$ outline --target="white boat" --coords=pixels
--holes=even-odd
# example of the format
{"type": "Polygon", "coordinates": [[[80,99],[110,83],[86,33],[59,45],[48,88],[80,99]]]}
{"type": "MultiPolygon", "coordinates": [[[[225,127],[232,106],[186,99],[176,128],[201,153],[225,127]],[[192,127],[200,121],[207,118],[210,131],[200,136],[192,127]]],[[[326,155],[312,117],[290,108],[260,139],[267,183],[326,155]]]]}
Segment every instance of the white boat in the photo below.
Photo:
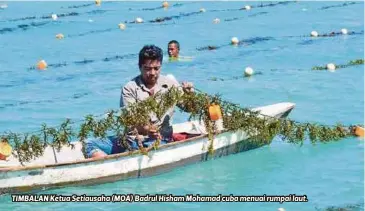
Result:
{"type": "MultiPolygon", "coordinates": [[[[148,156],[143,155],[139,152],[132,154],[128,152],[118,154],[110,155],[101,159],[89,158],[85,160],[82,150],[82,146],[80,142],[75,142],[75,149],[63,147],[60,152],[55,151],[51,148],[46,148],[43,156],[22,165],[14,157],[10,156],[8,161],[0,161],[0,193],[30,192],[29,191],[69,186],[98,184],[132,178],[136,178],[158,174],[185,165],[205,161],[212,157],[208,154],[208,147],[210,143],[206,134],[204,126],[196,121],[192,121],[173,125],[174,132],[201,133],[198,136],[178,142],[174,142],[159,146],[158,150],[153,150],[149,152],[148,156]]],[[[213,142],[214,152],[213,157],[215,158],[256,148],[261,146],[254,145],[250,142],[247,135],[244,131],[225,131],[216,135],[213,142]]],[[[256,108],[252,109],[264,115],[280,118],[286,117],[292,110],[296,104],[285,102],[256,108]]]]}

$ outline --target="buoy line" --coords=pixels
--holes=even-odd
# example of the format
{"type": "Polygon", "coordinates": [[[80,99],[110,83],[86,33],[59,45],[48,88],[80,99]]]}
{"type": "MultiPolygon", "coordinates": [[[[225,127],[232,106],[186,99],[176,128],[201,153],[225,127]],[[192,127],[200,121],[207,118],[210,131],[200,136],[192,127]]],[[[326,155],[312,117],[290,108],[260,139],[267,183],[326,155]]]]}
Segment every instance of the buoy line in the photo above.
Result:
{"type": "MultiPolygon", "coordinates": [[[[201,14],[201,12],[192,12],[188,13],[182,13],[179,15],[170,16],[166,17],[161,17],[151,20],[146,21],[149,23],[159,23],[172,20],[174,19],[178,19],[184,17],[201,14]]],[[[77,34],[70,35],[67,37],[71,37],[84,36],[90,34],[101,33],[108,32],[113,30],[117,30],[117,28],[107,28],[109,29],[93,30],[77,34]]],[[[124,24],[145,24],[146,22],[141,17],[137,17],[135,20],[131,21],[123,21],[119,24],[123,23],[124,24]]]]}
{"type": "MultiPolygon", "coordinates": [[[[167,7],[164,7],[163,5],[161,6],[151,8],[147,8],[137,9],[129,8],[130,11],[151,11],[158,10],[166,8],[167,7]]],[[[188,2],[183,2],[185,3],[176,3],[171,6],[167,6],[170,7],[180,7],[186,4],[188,4],[188,2]]]]}
{"type": "MultiPolygon", "coordinates": [[[[0,109],[3,109],[15,107],[21,105],[35,104],[46,103],[54,103],[58,102],[62,100],[62,101],[66,100],[65,97],[52,97],[52,99],[44,100],[28,100],[22,101],[15,103],[8,103],[1,105],[0,104],[0,109]]],[[[85,92],[81,93],[76,93],[66,99],[78,99],[88,95],[92,93],[89,92],[85,92]]]]}
{"type": "MultiPolygon", "coordinates": [[[[30,29],[32,27],[37,27],[42,26],[53,22],[51,21],[41,21],[37,22],[32,22],[28,24],[20,24],[15,27],[9,27],[1,28],[0,30],[0,34],[3,34],[13,32],[19,29],[26,30],[30,29]]],[[[39,19],[53,19],[51,20],[56,21],[61,17],[78,16],[82,13],[70,12],[72,13],[53,14],[47,16],[43,16],[39,19]]],[[[94,11],[89,11],[85,13],[97,14],[107,12],[104,10],[92,10],[94,11]]],[[[29,20],[36,19],[36,17],[32,17],[34,16],[30,17],[27,17],[19,19],[13,19],[16,20],[29,20]]]]}
{"type": "MultiPolygon", "coordinates": [[[[218,46],[210,45],[196,48],[196,50],[201,51],[208,51],[220,49],[220,48],[235,45],[237,46],[242,45],[248,46],[260,42],[269,41],[275,39],[272,37],[257,37],[246,39],[240,40],[239,41],[237,37],[232,37],[231,42],[230,44],[216,45],[218,46]]],[[[54,68],[63,67],[72,64],[72,63],[80,65],[81,64],[88,64],[93,62],[97,60],[91,59],[85,59],[81,61],[67,62],[52,64],[47,65],[54,68]]],[[[84,36],[93,33],[97,33],[106,32],[114,30],[119,30],[115,28],[108,28],[110,29],[99,30],[95,30],[84,33],[73,35],[67,35],[69,36],[62,35],[65,37],[69,37],[84,36]]],[[[136,54],[131,54],[129,55],[119,55],[112,57],[101,59],[103,61],[110,61],[128,58],[132,58],[136,54]]],[[[363,34],[363,32],[349,32],[348,34],[352,35],[359,34],[363,34]]],[[[0,34],[4,32],[0,28],[0,34]]],[[[31,67],[28,69],[35,69],[35,67],[31,67]]],[[[27,27],[25,25],[25,31],[27,27]]],[[[294,37],[296,36],[292,36],[290,37],[294,37]]],[[[295,37],[299,37],[301,36],[297,36],[295,37]]]]}
{"type": "MultiPolygon", "coordinates": [[[[317,33],[319,32],[313,31],[308,35],[290,36],[284,36],[282,37],[291,38],[312,37],[331,37],[349,35],[360,35],[364,34],[364,31],[357,32],[353,31],[348,32],[348,30],[344,28],[337,32],[333,32],[322,34],[317,33]]],[[[253,38],[245,40],[240,40],[242,41],[236,40],[239,38],[233,37],[231,41],[231,44],[238,45],[243,45],[243,44],[247,45],[254,44],[257,42],[272,40],[275,39],[272,37],[261,37],[253,38]]],[[[210,45],[202,47],[198,47],[197,49],[198,51],[211,50],[215,50],[231,45],[229,44],[225,44],[221,45],[210,45]]],[[[312,43],[314,41],[312,40],[305,40],[298,44],[303,44],[303,45],[312,43]]]]}
{"type": "Polygon", "coordinates": [[[114,11],[114,10],[97,9],[93,9],[95,10],[88,11],[81,13],[77,12],[59,13],[61,14],[53,13],[52,13],[38,17],[36,16],[29,16],[25,17],[8,19],[2,20],[0,22],[15,22],[29,20],[46,20],[51,19],[55,21],[59,19],[57,18],[71,17],[80,16],[86,14],[92,15],[95,14],[103,14],[107,12],[114,11]]]}
{"type": "Polygon", "coordinates": [[[325,208],[321,208],[321,209],[317,207],[315,207],[315,210],[320,211],[345,211],[358,210],[362,210],[364,205],[363,203],[359,203],[355,204],[347,204],[340,206],[330,206],[325,208]]]}
{"type": "MultiPolygon", "coordinates": [[[[336,69],[340,69],[349,67],[353,66],[364,65],[364,59],[359,59],[355,60],[350,60],[347,64],[343,64],[337,65],[333,63],[328,63],[327,65],[323,66],[316,66],[311,68],[311,70],[327,70],[332,72],[336,70],[336,69]]],[[[264,74],[263,72],[259,71],[255,71],[250,67],[246,67],[242,75],[238,76],[234,76],[226,78],[212,77],[208,78],[209,81],[223,81],[238,80],[253,76],[254,75],[260,75],[264,74]]],[[[307,70],[308,72],[308,69],[297,69],[293,68],[292,71],[303,71],[307,70]]],[[[267,71],[273,71],[282,70],[284,69],[271,69],[267,71]]],[[[286,69],[284,70],[288,70],[290,69],[286,69]]]]}
{"type": "MultiPolygon", "coordinates": [[[[118,55],[110,57],[106,57],[99,60],[97,59],[86,59],[77,61],[69,62],[63,62],[51,64],[46,65],[49,67],[56,68],[64,67],[67,66],[71,64],[80,65],[84,65],[100,61],[107,62],[113,61],[117,60],[128,59],[134,58],[138,56],[138,54],[128,54],[124,55],[118,55]]],[[[29,67],[28,70],[40,69],[35,66],[29,67]]]]}
{"type": "MultiPolygon", "coordinates": [[[[57,13],[49,13],[51,14],[55,14],[59,17],[78,16],[84,14],[99,14],[107,12],[112,10],[99,9],[95,9],[95,10],[85,12],[79,13],[81,12],[72,12],[56,14],[57,13]]],[[[38,16],[31,16],[16,18],[14,18],[2,20],[0,22],[12,22],[28,20],[43,19],[50,19],[52,18],[51,15],[47,14],[46,15],[38,16]]],[[[75,9],[84,7],[95,6],[95,3],[88,3],[86,4],[76,5],[65,7],[60,7],[62,8],[75,9]]],[[[172,5],[172,7],[178,7],[184,5],[180,3],[175,3],[177,4],[172,5]]],[[[156,9],[158,8],[144,8],[140,10],[151,10],[156,9]]],[[[103,2],[103,4],[108,3],[112,3],[112,1],[105,1],[107,2],[103,2]]],[[[160,6],[159,9],[164,8],[163,6],[160,6]]],[[[132,10],[131,7],[130,10],[132,10]]]]}
{"type": "Polygon", "coordinates": [[[0,30],[0,34],[4,34],[13,32],[18,30],[22,30],[25,31],[33,27],[37,27],[46,25],[47,24],[52,23],[48,21],[43,21],[41,22],[32,22],[28,24],[20,24],[16,26],[18,27],[11,27],[13,28],[8,27],[2,28],[0,30]]]}
{"type": "MultiPolygon", "coordinates": [[[[186,13],[181,13],[178,15],[169,16],[165,17],[158,17],[152,20],[144,21],[142,18],[138,17],[135,20],[131,21],[124,21],[124,23],[133,24],[139,24],[148,22],[149,23],[159,23],[172,20],[175,19],[179,19],[183,17],[188,17],[194,15],[198,15],[206,11],[203,8],[199,11],[192,12],[186,13]]],[[[108,32],[112,30],[112,29],[108,28],[110,29],[94,30],[74,35],[67,36],[69,37],[84,36],[90,34],[108,32]]],[[[262,4],[254,6],[250,7],[252,8],[259,7],[266,7],[280,5],[289,3],[291,2],[280,2],[278,3],[262,4]]],[[[249,15],[249,17],[254,17],[260,15],[267,14],[267,12],[260,12],[262,13],[257,13],[249,15]]],[[[93,10],[96,12],[105,12],[107,11],[97,10],[93,10]]],[[[233,18],[233,20],[226,20],[229,21],[238,20],[241,18],[233,18]]],[[[239,10],[241,9],[236,9],[239,10]]]]}
{"type": "MultiPolygon", "coordinates": [[[[307,38],[324,37],[333,37],[347,35],[362,35],[364,34],[364,30],[358,31],[349,31],[348,29],[344,28],[340,29],[337,30],[339,31],[335,31],[324,33],[319,33],[319,32],[314,30],[310,32],[306,35],[296,35],[282,36],[285,38],[307,38]]],[[[313,40],[315,39],[310,39],[313,40]]]]}
{"type": "Polygon", "coordinates": [[[358,3],[354,2],[347,2],[345,3],[337,5],[327,6],[325,6],[318,9],[320,10],[324,10],[332,8],[341,7],[343,7],[353,5],[358,3]]]}
{"type": "MultiPolygon", "coordinates": [[[[235,21],[237,20],[241,20],[247,18],[247,17],[236,17],[232,18],[224,19],[225,22],[235,21]]],[[[259,12],[257,13],[256,13],[248,15],[248,17],[254,17],[261,15],[264,15],[269,13],[267,12],[259,12]]]]}
{"type": "Polygon", "coordinates": [[[333,63],[329,63],[325,66],[316,66],[311,69],[314,70],[326,70],[333,71],[337,69],[340,69],[349,67],[353,66],[364,65],[364,59],[359,59],[355,60],[352,60],[350,61],[346,64],[341,64],[337,65],[333,63]]]}
{"type": "MultiPolygon", "coordinates": [[[[97,3],[85,3],[87,4],[73,5],[66,7],[60,7],[62,8],[75,9],[88,7],[97,5],[95,4],[97,3]]],[[[112,3],[115,1],[104,1],[103,4],[107,4],[112,3]]]]}
{"type": "Polygon", "coordinates": [[[183,17],[190,17],[188,16],[198,15],[202,13],[203,12],[198,11],[198,12],[181,13],[178,15],[171,16],[165,17],[159,17],[149,21],[147,22],[153,23],[167,21],[175,19],[179,19],[183,17]]]}
{"type": "Polygon", "coordinates": [[[71,37],[69,38],[76,37],[80,37],[85,36],[91,34],[101,33],[108,32],[115,30],[119,30],[116,28],[107,28],[109,29],[93,30],[77,34],[66,35],[68,36],[66,37],[71,37]]]}
{"type": "Polygon", "coordinates": [[[210,50],[214,50],[233,45],[239,46],[240,45],[250,45],[255,44],[259,42],[269,41],[275,39],[272,37],[257,37],[246,39],[240,40],[239,41],[237,37],[233,37],[230,44],[225,44],[217,46],[211,45],[206,46],[197,48],[198,51],[210,50]]]}
{"type": "Polygon", "coordinates": [[[313,31],[309,34],[311,35],[303,36],[301,37],[331,37],[347,35],[359,35],[364,34],[364,31],[357,32],[353,31],[350,31],[350,32],[346,29],[344,28],[339,31],[335,32],[333,30],[333,32],[321,34],[316,31],[313,31]]]}
{"type": "Polygon", "coordinates": [[[89,3],[85,4],[77,5],[73,5],[66,7],[60,7],[63,8],[74,9],[87,7],[92,6],[94,6],[96,4],[94,3],[89,3]]]}
{"type": "Polygon", "coordinates": [[[246,67],[241,76],[234,76],[226,78],[212,77],[211,77],[206,80],[213,81],[227,81],[238,80],[247,78],[251,77],[255,75],[263,75],[263,72],[257,71],[259,72],[255,72],[251,67],[246,67]]]}
{"type": "Polygon", "coordinates": [[[246,10],[250,10],[254,8],[258,8],[273,7],[281,5],[286,5],[292,3],[296,3],[293,1],[283,1],[281,2],[273,3],[263,4],[261,1],[261,4],[253,5],[247,5],[243,7],[239,8],[222,9],[214,10],[208,10],[211,12],[224,12],[235,11],[246,10]]]}
{"type": "Polygon", "coordinates": [[[61,14],[52,13],[38,17],[36,16],[32,16],[17,18],[7,19],[0,21],[3,22],[14,22],[26,20],[43,19],[56,19],[53,17],[65,17],[78,16],[82,14],[83,13],[73,12],[69,12],[67,13],[59,13],[61,14]]]}

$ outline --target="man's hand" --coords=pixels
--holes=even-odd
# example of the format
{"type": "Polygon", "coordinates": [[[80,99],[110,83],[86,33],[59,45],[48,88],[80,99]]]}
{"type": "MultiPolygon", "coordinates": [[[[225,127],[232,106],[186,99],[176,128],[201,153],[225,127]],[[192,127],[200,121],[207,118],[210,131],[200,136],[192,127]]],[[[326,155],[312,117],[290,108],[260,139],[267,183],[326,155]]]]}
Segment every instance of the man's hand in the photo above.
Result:
{"type": "Polygon", "coordinates": [[[184,91],[185,92],[189,93],[194,92],[193,83],[189,82],[182,82],[182,87],[184,91]]]}
{"type": "Polygon", "coordinates": [[[157,127],[158,126],[153,125],[152,124],[149,128],[148,136],[153,139],[162,139],[162,137],[157,127]]]}
{"type": "Polygon", "coordinates": [[[161,139],[162,137],[159,131],[157,126],[153,125],[146,125],[138,127],[136,129],[138,128],[138,134],[141,135],[146,136],[147,134],[150,138],[155,139],[159,138],[161,139]]]}

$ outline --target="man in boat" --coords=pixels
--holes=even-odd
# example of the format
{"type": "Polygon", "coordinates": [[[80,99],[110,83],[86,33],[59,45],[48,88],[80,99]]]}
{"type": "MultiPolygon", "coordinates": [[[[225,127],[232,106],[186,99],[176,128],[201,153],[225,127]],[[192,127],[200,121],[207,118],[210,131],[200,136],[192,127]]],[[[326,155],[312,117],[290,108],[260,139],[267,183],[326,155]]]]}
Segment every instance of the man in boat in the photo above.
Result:
{"type": "MultiPolygon", "coordinates": [[[[130,81],[122,88],[120,102],[120,107],[124,108],[131,104],[142,101],[158,92],[164,93],[165,92],[172,87],[182,87],[184,92],[193,92],[193,87],[192,83],[183,82],[181,86],[176,80],[166,76],[160,75],[163,57],[162,49],[154,45],[146,45],[139,51],[139,66],[140,74],[130,81]]],[[[140,143],[143,142],[143,146],[145,147],[153,143],[158,138],[160,138],[162,144],[167,142],[174,141],[172,127],[172,119],[174,108],[170,108],[159,121],[156,116],[152,115],[150,117],[150,125],[141,126],[137,126],[131,130],[127,137],[127,142],[132,151],[139,149],[140,143]],[[148,136],[147,140],[140,140],[141,137],[148,136]],[[133,135],[136,131],[138,135],[133,135]],[[158,130],[155,128],[161,128],[158,130]]],[[[86,142],[85,151],[87,157],[99,158],[111,154],[121,153],[127,150],[125,147],[119,144],[120,140],[115,136],[110,136],[106,140],[92,139],[88,139],[86,142]]]]}
{"type": "Polygon", "coordinates": [[[179,42],[175,40],[171,40],[168,44],[168,51],[169,59],[172,60],[177,60],[179,57],[180,46],[179,42]]]}

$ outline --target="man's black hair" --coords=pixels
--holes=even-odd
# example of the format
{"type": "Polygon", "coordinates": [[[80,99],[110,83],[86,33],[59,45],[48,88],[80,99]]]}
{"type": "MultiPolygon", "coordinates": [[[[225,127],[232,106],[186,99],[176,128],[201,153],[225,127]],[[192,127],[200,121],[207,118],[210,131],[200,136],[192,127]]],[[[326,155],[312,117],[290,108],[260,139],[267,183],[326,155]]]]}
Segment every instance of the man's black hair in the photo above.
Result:
{"type": "Polygon", "coordinates": [[[163,54],[162,49],[154,45],[146,45],[140,50],[139,55],[139,67],[141,67],[143,63],[144,65],[145,60],[157,60],[161,62],[162,63],[163,58],[163,54]]]}
{"type": "Polygon", "coordinates": [[[174,44],[178,47],[176,48],[180,50],[180,46],[179,42],[175,40],[171,40],[168,44],[168,45],[173,44],[174,44]]]}

